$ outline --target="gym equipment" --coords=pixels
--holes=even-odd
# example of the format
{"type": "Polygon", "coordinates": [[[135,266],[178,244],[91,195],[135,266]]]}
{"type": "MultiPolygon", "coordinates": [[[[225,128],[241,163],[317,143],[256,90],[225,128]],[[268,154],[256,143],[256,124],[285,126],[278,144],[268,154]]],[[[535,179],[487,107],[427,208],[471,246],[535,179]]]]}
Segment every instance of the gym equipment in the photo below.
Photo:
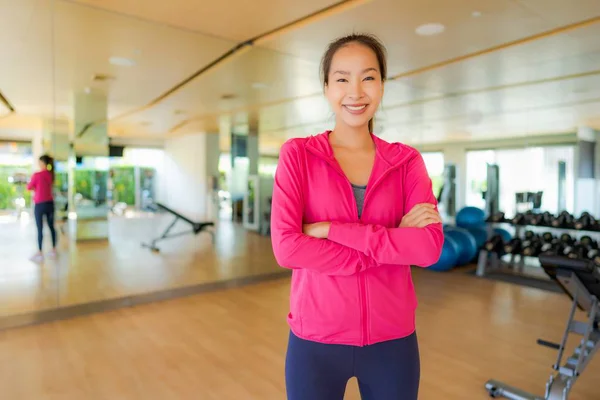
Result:
{"type": "Polygon", "coordinates": [[[515,201],[517,210],[523,208],[537,212],[541,206],[542,202],[543,194],[542,190],[537,192],[521,192],[515,193],[515,201]]]}
{"type": "Polygon", "coordinates": [[[574,228],[578,230],[599,230],[598,222],[596,220],[589,212],[583,212],[579,218],[574,222],[574,228]]]}
{"type": "Polygon", "coordinates": [[[519,237],[514,239],[510,239],[512,240],[504,246],[504,249],[505,253],[510,254],[520,254],[522,250],[522,241],[519,237]]]}
{"type": "Polygon", "coordinates": [[[155,253],[160,251],[158,247],[156,247],[156,243],[163,240],[192,233],[195,235],[205,231],[211,234],[212,239],[214,244],[214,232],[206,228],[215,226],[213,222],[195,222],[160,203],[154,203],[156,207],[175,216],[175,218],[172,223],[168,226],[161,236],[153,240],[150,244],[142,243],[142,247],[148,248],[155,253]],[[169,233],[178,220],[184,221],[192,226],[192,230],[180,232],[169,235],[169,233]]]}
{"type": "Polygon", "coordinates": [[[492,253],[500,254],[505,252],[506,247],[503,239],[501,235],[496,234],[485,243],[483,247],[487,252],[492,253]]]}
{"type": "Polygon", "coordinates": [[[481,227],[485,225],[485,215],[484,211],[476,207],[467,206],[463,208],[457,213],[456,218],[456,226],[463,228],[474,227],[481,227]]]}
{"type": "Polygon", "coordinates": [[[499,234],[505,242],[509,242],[512,238],[512,236],[507,230],[500,228],[494,228],[493,231],[494,234],[499,234]]]}
{"type": "Polygon", "coordinates": [[[505,216],[505,213],[500,211],[489,216],[486,220],[486,222],[499,223],[506,222],[508,221],[505,216]]]}
{"type": "Polygon", "coordinates": [[[570,228],[574,227],[574,217],[569,213],[565,211],[562,211],[552,222],[552,227],[559,228],[570,228]]]}
{"type": "Polygon", "coordinates": [[[456,166],[453,164],[448,164],[444,166],[443,177],[443,184],[437,199],[438,203],[446,216],[449,217],[455,216],[456,212],[456,166]]]}
{"type": "Polygon", "coordinates": [[[452,227],[444,231],[445,238],[449,237],[455,240],[458,245],[459,253],[456,265],[462,265],[466,264],[470,262],[476,257],[478,249],[476,241],[469,231],[463,228],[457,227],[452,227]]]}
{"type": "Polygon", "coordinates": [[[480,249],[486,242],[488,238],[488,232],[485,228],[481,227],[468,227],[470,228],[466,228],[469,232],[475,238],[477,249],[480,249]]]}
{"type": "Polygon", "coordinates": [[[552,367],[557,373],[551,375],[547,382],[544,396],[537,396],[495,380],[486,381],[485,387],[491,397],[501,397],[514,400],[568,400],[569,394],[577,380],[582,374],[600,346],[600,332],[599,328],[600,312],[598,301],[600,294],[600,275],[599,264],[589,260],[573,259],[548,253],[539,256],[541,266],[550,278],[555,281],[572,300],[572,305],[564,334],[560,343],[554,343],[540,339],[536,343],[559,351],[557,360],[552,367]],[[582,336],[578,346],[565,363],[561,366],[564,350],[570,334],[576,334],[582,336]],[[574,320],[576,307],[587,314],[587,321],[578,321],[574,320]]]}
{"type": "Polygon", "coordinates": [[[450,270],[457,265],[457,261],[460,253],[459,245],[452,237],[446,236],[445,238],[441,255],[438,261],[434,264],[428,267],[428,269],[441,272],[450,270]]]}
{"type": "Polygon", "coordinates": [[[553,218],[552,214],[548,212],[538,214],[534,214],[531,219],[530,224],[534,226],[551,226],[551,225],[553,218]]]}
{"type": "Polygon", "coordinates": [[[493,215],[499,212],[500,185],[499,180],[499,166],[496,164],[487,164],[487,179],[485,197],[485,215],[493,215]]]}
{"type": "Polygon", "coordinates": [[[270,225],[270,219],[266,221],[265,212],[270,211],[270,201],[273,191],[274,182],[273,178],[256,175],[249,175],[243,201],[243,225],[245,229],[256,231],[262,234],[271,231],[264,225],[270,225]]]}

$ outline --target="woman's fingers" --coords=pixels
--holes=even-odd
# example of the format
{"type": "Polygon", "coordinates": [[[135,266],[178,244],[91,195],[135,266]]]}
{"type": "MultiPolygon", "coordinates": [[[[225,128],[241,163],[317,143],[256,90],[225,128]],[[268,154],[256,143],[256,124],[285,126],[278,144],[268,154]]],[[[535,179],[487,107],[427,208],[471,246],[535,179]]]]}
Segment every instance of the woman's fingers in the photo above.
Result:
{"type": "Polygon", "coordinates": [[[434,206],[428,203],[421,203],[423,204],[418,204],[411,209],[406,215],[405,217],[416,218],[418,218],[425,213],[429,211],[434,211],[433,207],[434,206]]]}
{"type": "Polygon", "coordinates": [[[430,209],[423,212],[418,215],[418,217],[414,218],[411,222],[412,226],[422,227],[434,223],[442,223],[441,217],[437,211],[430,209]]]}
{"type": "Polygon", "coordinates": [[[432,217],[427,217],[418,222],[417,227],[422,228],[428,225],[438,223],[440,222],[438,218],[432,217]]]}

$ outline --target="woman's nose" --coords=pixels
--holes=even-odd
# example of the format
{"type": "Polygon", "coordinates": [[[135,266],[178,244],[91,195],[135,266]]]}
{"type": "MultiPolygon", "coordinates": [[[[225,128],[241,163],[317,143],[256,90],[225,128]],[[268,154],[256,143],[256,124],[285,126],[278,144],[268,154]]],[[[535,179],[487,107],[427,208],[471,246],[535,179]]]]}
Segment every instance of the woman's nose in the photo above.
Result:
{"type": "Polygon", "coordinates": [[[364,94],[364,92],[362,86],[359,81],[359,83],[355,83],[351,85],[347,95],[352,98],[362,98],[364,94]]]}

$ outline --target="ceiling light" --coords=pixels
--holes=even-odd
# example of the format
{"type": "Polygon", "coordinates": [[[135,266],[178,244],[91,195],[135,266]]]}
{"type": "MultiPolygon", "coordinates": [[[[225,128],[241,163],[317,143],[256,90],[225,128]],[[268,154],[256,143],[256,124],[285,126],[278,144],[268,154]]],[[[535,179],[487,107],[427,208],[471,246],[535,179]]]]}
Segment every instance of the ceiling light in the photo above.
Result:
{"type": "Polygon", "coordinates": [[[471,17],[477,18],[481,16],[483,14],[479,11],[473,11],[471,15],[473,16],[471,17]]]}
{"type": "Polygon", "coordinates": [[[123,57],[119,57],[113,56],[114,57],[110,57],[109,61],[112,65],[129,67],[137,65],[135,61],[131,59],[123,57]]]}
{"type": "Polygon", "coordinates": [[[443,24],[437,23],[428,23],[418,26],[415,31],[418,35],[425,36],[431,36],[439,34],[445,31],[445,27],[443,24]]]}
{"type": "Polygon", "coordinates": [[[268,85],[264,83],[260,82],[256,82],[252,83],[252,88],[257,89],[263,89],[267,87],[268,87],[268,85]]]}

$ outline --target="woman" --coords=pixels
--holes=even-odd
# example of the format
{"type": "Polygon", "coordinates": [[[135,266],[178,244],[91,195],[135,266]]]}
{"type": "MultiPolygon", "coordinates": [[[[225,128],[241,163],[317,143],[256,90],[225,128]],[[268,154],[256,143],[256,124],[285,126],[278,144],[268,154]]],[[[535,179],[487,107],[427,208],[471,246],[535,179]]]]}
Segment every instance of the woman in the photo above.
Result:
{"type": "Polygon", "coordinates": [[[38,238],[38,251],[35,255],[31,257],[31,261],[39,262],[43,261],[42,245],[43,241],[43,218],[45,215],[51,234],[53,247],[49,255],[56,258],[56,233],[54,225],[54,201],[52,191],[54,180],[54,163],[52,158],[47,155],[42,155],[39,159],[39,163],[40,171],[34,173],[26,189],[34,191],[34,211],[37,228],[38,238]]]}
{"type": "Polygon", "coordinates": [[[416,297],[411,277],[410,265],[427,266],[434,264],[440,256],[444,238],[436,201],[422,157],[414,148],[398,143],[388,143],[372,134],[372,119],[382,99],[386,74],[386,54],[383,45],[370,35],[351,35],[337,40],[330,45],[322,60],[324,92],[336,116],[335,130],[306,138],[291,139],[282,146],[276,175],[272,204],[272,241],[275,257],[280,265],[293,270],[288,324],[291,328],[286,359],[286,386],[289,400],[343,400],[347,381],[352,377],[357,378],[362,398],[368,400],[417,400],[420,372],[420,361],[415,326],[416,297]]]}

